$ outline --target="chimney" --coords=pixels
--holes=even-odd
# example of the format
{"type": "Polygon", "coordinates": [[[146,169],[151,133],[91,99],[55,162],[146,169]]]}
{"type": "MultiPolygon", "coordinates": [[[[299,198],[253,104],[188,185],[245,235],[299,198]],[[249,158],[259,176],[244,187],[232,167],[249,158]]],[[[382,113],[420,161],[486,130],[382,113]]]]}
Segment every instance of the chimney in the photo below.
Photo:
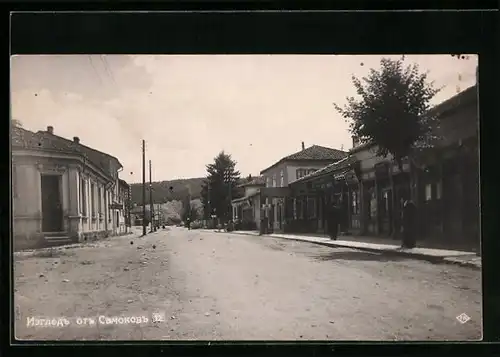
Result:
{"type": "Polygon", "coordinates": [[[73,137],[73,142],[79,144],[80,142],[80,141],[79,137],[75,137],[77,136],[73,137]]]}
{"type": "Polygon", "coordinates": [[[53,126],[47,126],[47,132],[51,134],[53,134],[53,128],[54,130],[53,126]]]}
{"type": "Polygon", "coordinates": [[[357,146],[358,146],[359,142],[359,138],[357,136],[353,135],[352,138],[352,142],[353,148],[357,146]]]}
{"type": "Polygon", "coordinates": [[[301,145],[302,143],[302,150],[305,150],[305,145],[303,141],[302,141],[301,145]]]}

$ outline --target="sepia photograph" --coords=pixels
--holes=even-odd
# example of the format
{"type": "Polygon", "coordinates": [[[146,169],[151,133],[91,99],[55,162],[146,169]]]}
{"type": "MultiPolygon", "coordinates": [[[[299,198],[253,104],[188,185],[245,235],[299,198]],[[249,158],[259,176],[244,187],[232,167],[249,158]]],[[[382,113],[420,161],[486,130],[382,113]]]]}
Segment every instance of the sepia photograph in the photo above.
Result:
{"type": "Polygon", "coordinates": [[[11,57],[11,169],[14,337],[20,341],[478,341],[482,339],[481,246],[480,223],[478,56],[474,54],[314,55],[17,55],[11,57]]]}

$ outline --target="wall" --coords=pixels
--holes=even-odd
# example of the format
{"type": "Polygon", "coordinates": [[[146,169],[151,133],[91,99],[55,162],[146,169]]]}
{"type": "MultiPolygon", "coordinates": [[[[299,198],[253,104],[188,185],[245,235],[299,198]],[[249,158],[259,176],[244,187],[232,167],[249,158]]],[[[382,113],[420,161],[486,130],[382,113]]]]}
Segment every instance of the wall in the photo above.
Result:
{"type": "MultiPolygon", "coordinates": [[[[296,180],[296,169],[304,169],[308,170],[313,169],[317,170],[322,168],[333,162],[333,160],[319,161],[321,162],[307,161],[308,160],[300,162],[284,162],[270,169],[262,174],[265,180],[269,176],[269,183],[272,187],[272,179],[273,175],[276,175],[276,186],[280,187],[280,181],[281,169],[284,173],[284,182],[283,187],[287,187],[289,183],[296,180]]],[[[274,211],[273,213],[275,218],[274,221],[274,228],[278,230],[280,222],[277,221],[278,216],[277,199],[272,199],[271,203],[274,205],[274,211]]],[[[282,216],[282,222],[280,223],[285,223],[285,210],[283,207],[282,216]]]]}
{"type": "Polygon", "coordinates": [[[469,105],[460,107],[455,110],[443,114],[440,120],[440,127],[437,131],[443,138],[441,145],[446,146],[458,141],[460,139],[464,139],[478,135],[478,127],[479,123],[478,118],[478,110],[477,103],[472,103],[469,105]]]}
{"type": "Polygon", "coordinates": [[[243,194],[247,197],[253,194],[254,194],[259,191],[260,186],[246,186],[245,189],[245,194],[243,194]]]}
{"type": "Polygon", "coordinates": [[[328,160],[330,161],[313,162],[309,161],[299,162],[295,163],[295,162],[287,164],[287,175],[286,175],[288,180],[286,183],[287,185],[291,182],[295,181],[297,179],[296,175],[296,171],[299,169],[304,169],[309,170],[313,169],[317,170],[322,168],[334,162],[334,160],[328,160]]]}
{"type": "Polygon", "coordinates": [[[258,230],[259,228],[260,230],[261,211],[260,206],[261,208],[260,197],[258,196],[254,196],[253,199],[253,205],[255,222],[258,230]]]}
{"type": "Polygon", "coordinates": [[[37,234],[41,234],[42,226],[41,197],[41,178],[37,166],[37,162],[36,158],[30,157],[15,157],[13,160],[12,185],[13,191],[13,233],[14,236],[21,236],[30,239],[35,239],[37,234]]]}

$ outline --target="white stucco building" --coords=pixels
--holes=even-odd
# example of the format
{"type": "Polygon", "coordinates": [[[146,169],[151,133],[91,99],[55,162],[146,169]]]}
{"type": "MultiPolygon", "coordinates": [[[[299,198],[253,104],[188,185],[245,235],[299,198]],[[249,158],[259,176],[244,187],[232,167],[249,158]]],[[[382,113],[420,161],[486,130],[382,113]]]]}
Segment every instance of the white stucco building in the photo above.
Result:
{"type": "Polygon", "coordinates": [[[78,137],[68,140],[54,134],[54,128],[49,126],[46,131],[33,132],[17,127],[12,128],[11,142],[12,146],[12,192],[14,249],[43,246],[48,243],[63,243],[93,239],[110,235],[126,233],[125,219],[124,215],[125,201],[123,194],[125,186],[119,182],[118,174],[123,167],[117,158],[81,144],[78,137]]]}

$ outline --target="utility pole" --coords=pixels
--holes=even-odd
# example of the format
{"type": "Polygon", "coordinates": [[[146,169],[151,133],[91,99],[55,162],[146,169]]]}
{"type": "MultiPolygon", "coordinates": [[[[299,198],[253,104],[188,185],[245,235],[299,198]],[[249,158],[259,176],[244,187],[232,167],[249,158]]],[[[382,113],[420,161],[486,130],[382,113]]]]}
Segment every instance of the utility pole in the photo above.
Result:
{"type": "Polygon", "coordinates": [[[143,218],[142,222],[143,226],[143,235],[144,237],[147,233],[146,228],[146,197],[145,168],[145,140],[142,140],[142,184],[143,182],[142,189],[142,193],[143,213],[143,218]]]}
{"type": "Polygon", "coordinates": [[[232,199],[232,184],[230,175],[228,175],[228,190],[229,190],[228,194],[229,200],[229,220],[232,221],[233,217],[232,199]]]}
{"type": "Polygon", "coordinates": [[[154,211],[152,195],[152,177],[151,164],[151,160],[149,160],[149,195],[150,207],[151,227],[151,232],[155,231],[154,230],[154,211]]]}

